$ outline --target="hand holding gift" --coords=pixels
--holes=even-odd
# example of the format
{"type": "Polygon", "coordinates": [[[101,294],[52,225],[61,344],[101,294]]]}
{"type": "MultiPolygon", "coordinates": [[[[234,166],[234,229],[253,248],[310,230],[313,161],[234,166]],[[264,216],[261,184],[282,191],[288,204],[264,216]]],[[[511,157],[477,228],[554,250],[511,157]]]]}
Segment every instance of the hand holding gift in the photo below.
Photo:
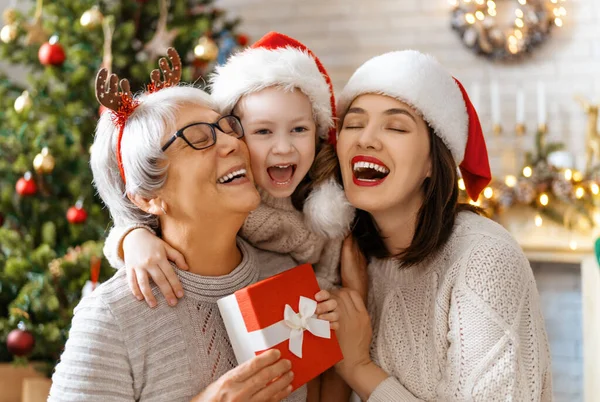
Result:
{"type": "Polygon", "coordinates": [[[333,327],[337,328],[337,302],[330,298],[329,292],[319,291],[319,287],[311,265],[305,264],[254,284],[220,300],[218,304],[237,360],[241,364],[270,349],[278,349],[283,359],[290,359],[294,374],[293,391],[327,370],[342,359],[342,354],[330,321],[334,321],[333,327]]]}
{"type": "Polygon", "coordinates": [[[194,398],[191,402],[226,401],[251,402],[270,401],[278,401],[288,396],[292,390],[291,382],[294,376],[290,370],[292,365],[289,360],[280,360],[281,353],[277,350],[271,350],[250,360],[228,372],[194,398]]]}

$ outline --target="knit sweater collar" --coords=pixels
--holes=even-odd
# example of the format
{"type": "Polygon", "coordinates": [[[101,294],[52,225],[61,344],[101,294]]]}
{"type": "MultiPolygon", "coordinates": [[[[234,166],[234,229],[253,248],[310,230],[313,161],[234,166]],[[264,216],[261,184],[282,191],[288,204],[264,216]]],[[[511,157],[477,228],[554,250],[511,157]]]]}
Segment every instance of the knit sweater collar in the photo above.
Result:
{"type": "Polygon", "coordinates": [[[256,261],[255,250],[247,243],[238,237],[237,245],[241,252],[242,256],[242,261],[232,272],[226,275],[218,276],[205,276],[192,273],[177,269],[176,271],[184,290],[186,296],[198,301],[216,303],[218,299],[229,295],[257,281],[259,277],[259,268],[256,261]]]}
{"type": "Polygon", "coordinates": [[[273,208],[288,211],[294,211],[296,210],[291,201],[291,197],[279,198],[274,197],[265,190],[259,187],[257,187],[259,193],[261,197],[262,202],[266,205],[273,208]]]}
{"type": "Polygon", "coordinates": [[[425,260],[414,266],[408,268],[404,268],[401,262],[394,258],[386,258],[382,259],[376,258],[372,258],[372,265],[378,267],[386,266],[389,264],[403,277],[404,281],[418,280],[428,275],[433,271],[439,271],[446,267],[448,263],[449,255],[460,237],[470,230],[470,224],[477,215],[468,211],[464,211],[457,214],[451,235],[444,245],[440,247],[437,251],[425,258],[425,260]]]}

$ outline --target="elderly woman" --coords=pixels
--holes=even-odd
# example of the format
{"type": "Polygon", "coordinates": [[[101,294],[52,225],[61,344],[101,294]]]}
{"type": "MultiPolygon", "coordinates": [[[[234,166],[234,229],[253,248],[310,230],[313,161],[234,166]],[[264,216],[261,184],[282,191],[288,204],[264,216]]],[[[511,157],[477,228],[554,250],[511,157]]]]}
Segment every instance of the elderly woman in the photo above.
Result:
{"type": "MultiPolygon", "coordinates": [[[[49,401],[265,401],[276,400],[303,401],[307,398],[305,386],[290,395],[292,375],[289,360],[279,360],[279,351],[270,351],[238,367],[215,301],[262,278],[278,273],[295,265],[290,257],[256,250],[236,236],[247,216],[260,202],[249,167],[248,150],[241,139],[244,133],[239,120],[233,116],[220,116],[213,111],[209,96],[197,88],[176,86],[177,80],[152,83],[153,93],[131,98],[127,82],[121,83],[122,93],[117,92],[116,76],[110,83],[99,75],[99,100],[116,111],[103,113],[98,124],[91,160],[96,188],[116,222],[144,222],[160,232],[163,239],[183,253],[189,266],[189,271],[175,270],[186,293],[176,307],[171,307],[162,299],[154,310],[132,297],[124,269],[82,300],[76,309],[68,342],[54,375],[49,401]]],[[[178,69],[176,54],[170,54],[175,66],[169,74],[178,69]]]]}

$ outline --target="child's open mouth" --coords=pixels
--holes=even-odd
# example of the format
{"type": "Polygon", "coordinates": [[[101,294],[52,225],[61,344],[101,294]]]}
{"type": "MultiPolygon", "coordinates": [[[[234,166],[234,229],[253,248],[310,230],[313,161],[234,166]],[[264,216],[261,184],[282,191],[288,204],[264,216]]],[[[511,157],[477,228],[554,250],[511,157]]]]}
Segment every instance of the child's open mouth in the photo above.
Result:
{"type": "Polygon", "coordinates": [[[282,186],[289,184],[291,182],[296,169],[296,164],[279,164],[267,168],[267,172],[275,185],[282,186]]]}

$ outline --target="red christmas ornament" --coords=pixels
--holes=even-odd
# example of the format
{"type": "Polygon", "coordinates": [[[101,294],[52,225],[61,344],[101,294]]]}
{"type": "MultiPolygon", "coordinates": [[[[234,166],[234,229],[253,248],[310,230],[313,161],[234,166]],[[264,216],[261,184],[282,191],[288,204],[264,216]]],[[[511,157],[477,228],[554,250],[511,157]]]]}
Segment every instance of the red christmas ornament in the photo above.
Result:
{"type": "Polygon", "coordinates": [[[17,181],[16,186],[16,192],[21,196],[31,196],[37,194],[37,186],[30,172],[26,172],[24,176],[17,181]]]}
{"type": "Polygon", "coordinates": [[[8,334],[7,339],[7,348],[9,352],[13,355],[18,356],[25,356],[31,353],[35,345],[35,339],[33,335],[28,331],[23,330],[19,329],[14,329],[8,334]]]}
{"type": "Polygon", "coordinates": [[[247,35],[243,34],[239,34],[238,36],[237,34],[237,41],[240,46],[244,47],[248,45],[249,41],[249,39],[247,35]]]}
{"type": "Polygon", "coordinates": [[[53,36],[49,42],[43,44],[40,48],[38,53],[38,57],[41,64],[48,66],[48,65],[57,66],[62,65],[66,58],[65,52],[61,45],[57,41],[57,37],[53,36]]]}
{"type": "Polygon", "coordinates": [[[78,201],[75,206],[70,207],[67,212],[66,217],[69,223],[74,224],[80,224],[84,223],[87,219],[87,212],[83,209],[81,201],[78,201]]]}

